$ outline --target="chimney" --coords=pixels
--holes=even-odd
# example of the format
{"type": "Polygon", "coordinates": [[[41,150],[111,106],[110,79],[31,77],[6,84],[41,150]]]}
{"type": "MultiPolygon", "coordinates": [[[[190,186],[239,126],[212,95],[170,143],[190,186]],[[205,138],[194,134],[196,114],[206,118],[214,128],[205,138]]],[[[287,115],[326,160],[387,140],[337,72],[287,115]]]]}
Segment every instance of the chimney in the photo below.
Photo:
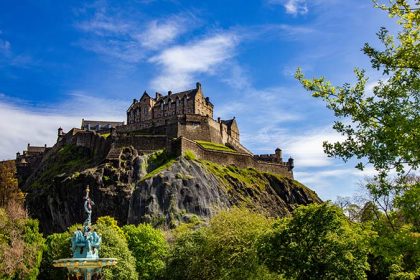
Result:
{"type": "Polygon", "coordinates": [[[138,101],[136,99],[133,99],[133,104],[134,104],[138,101]]]}
{"type": "Polygon", "coordinates": [[[221,121],[221,118],[219,116],[217,119],[218,123],[222,122],[221,121]]]}
{"type": "Polygon", "coordinates": [[[201,89],[201,84],[202,83],[198,82],[196,84],[196,89],[201,89]]]}
{"type": "Polygon", "coordinates": [[[155,98],[156,100],[161,97],[161,94],[157,92],[156,93],[155,97],[156,96],[155,98]]]}
{"type": "Polygon", "coordinates": [[[47,148],[47,144],[44,144],[44,148],[47,148]]]}
{"type": "Polygon", "coordinates": [[[171,96],[172,95],[172,91],[168,91],[168,96],[171,96]]]}
{"type": "Polygon", "coordinates": [[[27,149],[29,150],[30,144],[29,142],[27,145],[27,149]]]}

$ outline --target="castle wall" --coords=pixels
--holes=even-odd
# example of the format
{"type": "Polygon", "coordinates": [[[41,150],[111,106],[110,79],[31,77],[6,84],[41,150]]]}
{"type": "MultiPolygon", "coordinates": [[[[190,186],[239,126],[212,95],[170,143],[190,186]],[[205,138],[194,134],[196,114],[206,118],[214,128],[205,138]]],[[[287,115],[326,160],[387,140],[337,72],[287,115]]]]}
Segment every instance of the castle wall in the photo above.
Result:
{"type": "Polygon", "coordinates": [[[108,152],[111,146],[111,141],[94,132],[95,131],[88,131],[74,128],[64,135],[60,141],[56,144],[60,147],[66,144],[71,144],[88,148],[92,151],[92,155],[94,156],[94,160],[100,160],[104,158],[108,152]]]}
{"type": "Polygon", "coordinates": [[[185,138],[186,137],[180,137],[172,142],[171,149],[170,151],[176,155],[182,155],[185,151],[190,150],[196,154],[197,158],[206,160],[214,162],[223,165],[234,165],[240,168],[254,168],[257,170],[264,172],[268,172],[282,175],[293,179],[293,174],[292,170],[289,170],[289,166],[285,163],[277,163],[259,162],[254,159],[251,154],[245,153],[233,152],[217,151],[207,150],[196,144],[195,142],[185,138]]]}
{"type": "Polygon", "coordinates": [[[168,138],[164,135],[131,135],[127,136],[119,136],[116,140],[114,146],[116,148],[120,148],[128,146],[132,146],[140,152],[146,153],[166,148],[168,145],[168,138]]]}

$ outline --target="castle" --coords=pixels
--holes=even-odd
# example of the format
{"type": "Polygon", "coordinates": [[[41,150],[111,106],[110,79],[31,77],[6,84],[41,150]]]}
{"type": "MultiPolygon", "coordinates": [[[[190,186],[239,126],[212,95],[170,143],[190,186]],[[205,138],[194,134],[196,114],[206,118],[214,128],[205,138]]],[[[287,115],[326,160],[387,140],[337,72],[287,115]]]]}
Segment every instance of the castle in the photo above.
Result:
{"type": "MultiPolygon", "coordinates": [[[[283,162],[281,149],[277,148],[274,154],[260,155],[254,155],[240,143],[240,134],[236,118],[225,120],[218,118],[213,120],[213,110],[214,106],[210,101],[209,97],[205,97],[200,83],[197,83],[194,89],[176,93],[169,91],[167,95],[156,93],[154,99],[145,91],[139,100],[135,99],[128,108],[126,124],[122,122],[88,121],[83,119],[80,129],[74,128],[65,134],[59,127],[57,142],[53,148],[46,148],[34,157],[42,157],[44,153],[67,144],[72,144],[90,148],[94,157],[116,164],[117,165],[125,147],[132,147],[137,150],[139,154],[147,154],[157,150],[166,149],[168,153],[177,156],[183,155],[186,151],[192,151],[198,159],[203,159],[226,165],[232,164],[242,168],[254,168],[261,171],[274,173],[293,178],[293,159],[283,162]]],[[[26,156],[18,154],[16,160],[17,164],[23,167],[27,166],[26,156]]]]}

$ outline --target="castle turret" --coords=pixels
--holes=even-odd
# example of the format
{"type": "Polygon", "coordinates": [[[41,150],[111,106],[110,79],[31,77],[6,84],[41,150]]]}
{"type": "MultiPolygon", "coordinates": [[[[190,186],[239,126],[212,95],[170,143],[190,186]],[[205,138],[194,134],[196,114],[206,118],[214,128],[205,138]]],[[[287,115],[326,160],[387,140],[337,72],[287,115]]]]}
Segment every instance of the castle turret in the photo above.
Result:
{"type": "Polygon", "coordinates": [[[289,171],[293,170],[294,166],[294,159],[290,157],[288,160],[287,164],[288,164],[289,171]]]}
{"type": "Polygon", "coordinates": [[[58,142],[62,139],[64,132],[63,134],[63,129],[60,127],[59,126],[57,133],[57,142],[58,142]]]}
{"type": "Polygon", "coordinates": [[[275,158],[276,162],[281,163],[283,161],[282,158],[282,150],[279,148],[278,147],[275,151],[275,158]]]}

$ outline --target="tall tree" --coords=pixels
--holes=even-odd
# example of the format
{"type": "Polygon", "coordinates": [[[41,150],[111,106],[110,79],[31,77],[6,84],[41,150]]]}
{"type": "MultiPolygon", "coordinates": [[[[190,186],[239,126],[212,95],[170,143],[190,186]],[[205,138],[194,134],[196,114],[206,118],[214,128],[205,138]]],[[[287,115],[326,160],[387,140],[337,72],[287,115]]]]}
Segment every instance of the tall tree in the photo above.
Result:
{"type": "MultiPolygon", "coordinates": [[[[401,29],[395,37],[383,26],[377,34],[379,39],[383,44],[383,49],[379,50],[366,43],[362,51],[370,58],[372,67],[377,70],[382,72],[383,78],[373,89],[373,93],[366,91],[366,84],[368,80],[364,70],[355,69],[357,81],[355,85],[345,84],[341,86],[334,86],[323,77],[311,79],[306,79],[299,68],[295,76],[307,90],[312,92],[314,97],[323,99],[329,109],[333,110],[338,119],[332,127],[347,138],[343,141],[334,143],[323,142],[325,151],[329,156],[339,157],[345,160],[355,157],[360,160],[364,158],[378,170],[379,174],[376,178],[381,182],[385,182],[390,170],[396,170],[402,181],[408,172],[419,167],[420,163],[420,37],[420,1],[416,0],[415,4],[411,5],[405,0],[391,0],[389,5],[381,4],[374,1],[377,7],[387,12],[391,18],[396,18],[401,29]]],[[[365,163],[361,160],[356,166],[363,171],[365,163]]],[[[381,186],[389,187],[402,186],[401,181],[393,186],[382,184],[381,186]]]]}

